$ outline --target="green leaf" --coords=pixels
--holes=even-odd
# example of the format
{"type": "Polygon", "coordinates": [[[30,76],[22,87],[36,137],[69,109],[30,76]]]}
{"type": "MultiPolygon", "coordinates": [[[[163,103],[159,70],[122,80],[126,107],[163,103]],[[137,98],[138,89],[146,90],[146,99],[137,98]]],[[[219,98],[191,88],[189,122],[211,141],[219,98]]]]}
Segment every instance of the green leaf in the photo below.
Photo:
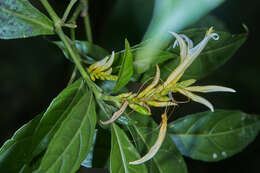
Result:
{"type": "Polygon", "coordinates": [[[142,73],[149,69],[154,60],[155,60],[159,50],[169,43],[172,38],[168,31],[173,31],[177,32],[191,24],[197,21],[203,16],[213,9],[220,5],[225,0],[210,0],[212,1],[204,0],[198,0],[194,1],[190,0],[166,0],[162,1],[160,0],[156,0],[155,3],[154,12],[152,20],[147,32],[146,33],[144,39],[150,38],[154,39],[146,45],[144,49],[137,52],[136,63],[138,64],[138,68],[136,68],[137,73],[142,73]]]}
{"type": "MultiPolygon", "coordinates": [[[[74,45],[77,50],[83,59],[81,60],[86,63],[91,64],[95,62],[95,60],[99,60],[103,58],[109,54],[105,49],[99,46],[92,43],[90,43],[86,41],[80,41],[76,40],[75,42],[74,40],[74,45]]],[[[66,58],[73,62],[69,55],[69,53],[64,44],[62,41],[57,41],[53,42],[55,44],[62,50],[66,58]]]]}
{"type": "Polygon", "coordinates": [[[78,80],[71,85],[69,86],[60,93],[52,102],[45,113],[44,114],[40,122],[35,131],[35,134],[33,138],[33,142],[32,147],[34,151],[33,153],[33,157],[37,156],[38,154],[43,152],[46,148],[54,135],[59,128],[64,119],[71,113],[72,109],[79,101],[85,92],[85,88],[84,81],[80,80],[78,80]]]}
{"type": "Polygon", "coordinates": [[[110,172],[113,173],[135,173],[139,172],[142,173],[148,172],[146,167],[144,164],[140,165],[130,165],[129,162],[132,161],[136,160],[141,157],[140,156],[122,129],[120,129],[114,122],[112,125],[112,136],[111,143],[110,164],[110,172]]]}
{"type": "Polygon", "coordinates": [[[121,65],[121,66],[118,77],[117,82],[115,87],[112,91],[112,93],[115,93],[120,91],[130,80],[132,76],[134,71],[133,68],[133,56],[131,52],[131,49],[129,43],[126,38],[125,43],[125,50],[126,50],[124,54],[123,61],[121,65]]]}
{"type": "MultiPolygon", "coordinates": [[[[179,152],[175,145],[171,140],[167,134],[162,145],[159,150],[153,158],[149,161],[145,163],[148,166],[149,170],[148,172],[159,173],[169,173],[173,172],[178,173],[187,173],[187,168],[184,160],[182,156],[179,152]]],[[[159,125],[154,122],[151,117],[143,116],[139,114],[135,113],[134,115],[130,115],[132,119],[138,122],[137,124],[130,126],[130,128],[129,129],[136,144],[138,151],[143,155],[145,155],[148,151],[154,144],[157,138],[158,134],[158,127],[159,125]]]]}
{"type": "MultiPolygon", "coordinates": [[[[235,53],[241,46],[247,38],[247,33],[241,34],[233,35],[229,33],[225,32],[216,31],[220,36],[219,40],[215,41],[216,40],[210,40],[206,47],[189,68],[185,72],[181,80],[192,79],[199,79],[204,77],[208,75],[227,62],[235,53]]],[[[161,73],[161,77],[163,80],[167,78],[170,73],[178,66],[180,62],[179,55],[179,47],[174,49],[170,46],[169,51],[175,54],[177,58],[172,59],[160,65],[161,73]]],[[[197,29],[192,29],[181,32],[183,34],[187,35],[190,39],[194,41],[195,45],[199,43],[203,39],[208,28],[199,28],[197,29]]],[[[154,69],[151,69],[143,75],[142,81],[146,80],[152,76],[154,72],[154,69]]],[[[169,44],[172,45],[173,43],[169,44]]]]}
{"type": "Polygon", "coordinates": [[[31,5],[28,0],[0,0],[0,38],[3,39],[7,39],[24,38],[33,36],[44,35],[54,34],[54,30],[52,21],[50,20],[43,14],[38,10],[31,5]]]}
{"type": "Polygon", "coordinates": [[[212,162],[213,161],[217,161],[225,159],[241,151],[250,143],[254,140],[258,133],[260,129],[260,117],[256,115],[249,115],[239,111],[217,110],[214,112],[205,112],[199,113],[192,115],[187,116],[169,124],[168,133],[176,144],[181,153],[186,156],[199,160],[212,162]]]}
{"type": "Polygon", "coordinates": [[[92,144],[89,152],[86,158],[85,158],[81,164],[81,166],[83,166],[87,168],[92,168],[93,162],[94,146],[95,148],[96,139],[98,131],[96,128],[94,135],[92,144]]]}
{"type": "Polygon", "coordinates": [[[11,173],[20,172],[32,172],[32,171],[27,164],[29,158],[30,160],[32,151],[31,148],[32,142],[34,131],[38,124],[43,114],[39,114],[32,120],[26,124],[16,131],[12,138],[6,141],[3,145],[0,150],[0,168],[1,172],[11,173]],[[24,171],[26,167],[30,170],[28,171],[24,171]],[[24,146],[29,146],[27,147],[24,146]]]}
{"type": "Polygon", "coordinates": [[[80,165],[87,155],[90,150],[94,137],[96,121],[95,105],[94,96],[90,91],[86,91],[86,92],[80,100],[72,109],[70,113],[61,125],[51,141],[45,154],[42,160],[39,168],[35,173],[73,173],[77,171],[80,165]]]}

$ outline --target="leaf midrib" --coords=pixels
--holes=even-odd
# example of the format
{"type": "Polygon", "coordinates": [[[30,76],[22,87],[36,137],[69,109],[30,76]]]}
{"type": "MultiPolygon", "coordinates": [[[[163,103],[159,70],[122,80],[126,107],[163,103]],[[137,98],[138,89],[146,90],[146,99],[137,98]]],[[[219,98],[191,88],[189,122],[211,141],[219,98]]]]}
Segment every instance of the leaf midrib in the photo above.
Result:
{"type": "Polygon", "coordinates": [[[234,132],[240,131],[244,128],[249,128],[258,124],[260,124],[260,122],[256,122],[254,123],[253,123],[249,125],[234,129],[235,130],[231,130],[223,132],[218,133],[206,134],[184,134],[186,133],[182,134],[173,134],[172,132],[168,132],[169,135],[174,136],[188,136],[203,137],[212,137],[222,135],[236,133],[234,132]]]}
{"type": "Polygon", "coordinates": [[[114,124],[113,125],[113,129],[115,133],[117,141],[119,146],[120,152],[122,159],[124,167],[125,173],[128,173],[127,164],[126,163],[125,154],[122,148],[119,138],[117,131],[114,124]]]}

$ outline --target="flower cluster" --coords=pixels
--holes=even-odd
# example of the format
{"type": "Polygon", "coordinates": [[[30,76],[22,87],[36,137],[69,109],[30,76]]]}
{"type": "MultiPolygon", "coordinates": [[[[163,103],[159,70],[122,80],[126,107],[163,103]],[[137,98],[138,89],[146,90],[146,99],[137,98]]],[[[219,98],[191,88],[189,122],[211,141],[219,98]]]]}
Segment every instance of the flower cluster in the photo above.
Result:
{"type": "Polygon", "coordinates": [[[114,75],[111,75],[112,71],[112,69],[111,67],[113,63],[115,55],[113,51],[112,54],[110,58],[108,56],[101,60],[96,62],[93,64],[89,66],[88,71],[90,74],[91,79],[94,81],[97,79],[104,80],[117,80],[118,77],[114,75]]]}
{"type": "MultiPolygon", "coordinates": [[[[233,89],[225,87],[213,85],[203,86],[190,86],[196,82],[196,80],[192,79],[179,82],[185,71],[199,55],[205,47],[210,39],[218,40],[219,38],[218,34],[214,33],[212,28],[210,28],[205,35],[204,39],[197,45],[193,48],[193,43],[187,36],[180,34],[170,32],[176,39],[172,47],[180,46],[180,64],[177,66],[163,83],[159,84],[160,78],[160,70],[158,65],[156,65],[156,74],[151,84],[147,86],[144,90],[139,93],[124,93],[116,96],[121,99],[121,107],[118,111],[114,113],[110,120],[101,123],[108,124],[113,122],[125,111],[128,106],[135,111],[145,115],[151,115],[150,106],[159,107],[165,107],[179,104],[174,101],[172,94],[175,93],[179,93],[185,96],[194,101],[202,104],[208,107],[212,111],[214,111],[213,105],[209,101],[204,98],[193,93],[194,92],[200,92],[204,93],[211,92],[236,92],[233,89]]],[[[152,158],[156,153],[159,149],[163,141],[166,134],[167,124],[167,116],[165,112],[162,116],[162,121],[160,131],[157,139],[155,143],[151,148],[147,154],[140,159],[136,161],[130,162],[130,164],[140,164],[152,158]]]]}

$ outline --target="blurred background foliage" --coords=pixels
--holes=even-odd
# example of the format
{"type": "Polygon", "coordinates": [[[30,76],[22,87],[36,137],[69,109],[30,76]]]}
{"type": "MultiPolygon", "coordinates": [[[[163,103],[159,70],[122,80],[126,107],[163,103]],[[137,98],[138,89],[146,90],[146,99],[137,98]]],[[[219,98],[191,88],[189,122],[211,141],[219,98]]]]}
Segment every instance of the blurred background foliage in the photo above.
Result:
{"type": "MultiPolygon", "coordinates": [[[[54,97],[64,88],[69,79],[72,68],[71,63],[65,59],[61,51],[53,44],[48,41],[51,38],[39,37],[26,39],[16,40],[0,40],[1,61],[0,66],[0,102],[1,116],[0,125],[1,129],[0,133],[0,144],[2,145],[4,141],[11,137],[16,130],[46,108],[54,97]]],[[[215,84],[230,87],[236,89],[237,93],[233,94],[225,93],[209,94],[205,96],[214,104],[215,108],[222,109],[238,109],[251,114],[260,114],[259,100],[260,96],[259,88],[260,84],[259,76],[260,72],[259,66],[260,62],[258,47],[259,46],[260,34],[256,31],[260,30],[260,26],[258,20],[260,13],[258,9],[260,2],[256,0],[249,1],[235,0],[229,0],[198,21],[198,22],[186,28],[199,27],[206,27],[215,26],[215,30],[222,30],[234,33],[238,33],[245,32],[242,27],[242,23],[246,24],[249,29],[249,37],[245,44],[239,50],[228,62],[214,73],[205,78],[199,82],[203,84],[215,84]]],[[[127,38],[132,46],[141,41],[152,17],[154,2],[153,0],[90,0],[90,15],[93,33],[94,42],[110,51],[115,50],[120,50],[124,48],[124,39],[127,38]]],[[[216,163],[206,163],[185,158],[190,173],[222,172],[253,173],[258,172],[259,156],[260,150],[259,146],[260,142],[259,137],[243,152],[229,159],[216,163]]],[[[188,114],[206,110],[203,106],[195,103],[190,103],[180,107],[176,110],[174,119],[188,114]]],[[[61,16],[67,4],[62,0],[56,0],[51,3],[61,16]]],[[[76,37],[80,40],[85,40],[85,32],[82,30],[77,32],[76,37]]],[[[31,1],[38,9],[43,10],[38,1],[31,1]]],[[[81,18],[78,22],[79,28],[84,26],[81,18]]]]}

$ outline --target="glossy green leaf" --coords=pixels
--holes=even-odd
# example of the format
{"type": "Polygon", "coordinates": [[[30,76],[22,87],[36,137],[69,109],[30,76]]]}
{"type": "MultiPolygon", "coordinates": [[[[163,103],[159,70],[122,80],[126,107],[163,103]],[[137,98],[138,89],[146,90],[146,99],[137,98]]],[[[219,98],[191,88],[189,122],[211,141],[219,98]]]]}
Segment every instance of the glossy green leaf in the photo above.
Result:
{"type": "MultiPolygon", "coordinates": [[[[153,158],[149,161],[145,163],[148,167],[149,168],[149,172],[158,173],[169,173],[173,172],[178,173],[187,173],[187,168],[184,160],[182,156],[179,152],[175,145],[171,140],[168,135],[167,135],[162,145],[159,150],[153,158]]],[[[129,128],[138,150],[142,155],[145,155],[148,151],[154,144],[157,138],[159,129],[158,127],[159,125],[154,122],[151,117],[149,117],[134,113],[136,114],[132,115],[131,116],[132,119],[138,122],[136,125],[133,125],[129,127],[129,128]]]]}
{"type": "Polygon", "coordinates": [[[27,165],[28,161],[31,157],[32,147],[31,149],[32,142],[34,131],[38,124],[42,116],[42,114],[39,115],[16,131],[12,138],[6,141],[3,145],[0,150],[0,168],[1,172],[11,173],[20,172],[28,172],[28,173],[32,172],[32,169],[27,165]],[[24,170],[27,169],[27,171],[24,170]],[[24,147],[27,146],[29,147],[24,147]]]}
{"type": "Polygon", "coordinates": [[[95,104],[94,96],[91,91],[86,91],[86,92],[76,105],[72,109],[71,111],[58,130],[55,134],[49,145],[47,150],[42,160],[39,169],[34,173],[73,173],[77,171],[80,166],[82,162],[86,157],[92,145],[94,137],[96,121],[95,104]]]}
{"type": "Polygon", "coordinates": [[[177,32],[200,19],[204,15],[224,2],[224,0],[210,0],[212,1],[204,0],[195,0],[197,1],[189,0],[166,0],[162,1],[160,0],[156,0],[155,5],[153,17],[150,25],[144,39],[150,38],[154,39],[146,45],[144,49],[138,51],[136,59],[138,66],[136,69],[138,73],[142,73],[149,69],[153,63],[160,49],[161,49],[170,42],[172,38],[168,31],[173,31],[177,32]]]}
{"type": "MultiPolygon", "coordinates": [[[[77,50],[81,56],[82,57],[82,61],[86,63],[91,64],[95,62],[95,60],[99,60],[103,58],[109,54],[105,49],[99,46],[92,43],[90,43],[86,41],[80,41],[76,40],[75,42],[74,40],[74,45],[77,50]]],[[[65,47],[63,42],[61,41],[57,41],[53,42],[55,44],[62,50],[66,58],[72,61],[72,59],[70,58],[68,50],[65,47]]]]}
{"type": "Polygon", "coordinates": [[[52,21],[50,20],[43,14],[31,5],[28,0],[0,0],[0,38],[3,39],[7,39],[24,38],[33,36],[44,35],[54,34],[54,30],[52,21]]]}
{"type": "Polygon", "coordinates": [[[133,55],[132,55],[130,46],[128,41],[126,39],[125,42],[125,51],[122,63],[120,69],[116,85],[114,89],[111,91],[114,93],[119,92],[130,80],[134,72],[133,65],[133,55]]]}
{"type": "Polygon", "coordinates": [[[129,139],[128,138],[124,131],[114,123],[113,125],[112,123],[112,136],[111,143],[110,164],[110,172],[113,173],[144,173],[148,172],[146,167],[144,164],[138,165],[130,165],[129,162],[135,160],[136,160],[141,157],[140,156],[129,139]]]}
{"type": "Polygon", "coordinates": [[[204,112],[191,115],[182,118],[176,121],[171,123],[168,127],[168,133],[176,144],[181,153],[186,156],[196,159],[206,161],[217,161],[225,159],[233,155],[238,153],[243,150],[246,146],[254,140],[258,133],[260,129],[260,117],[256,115],[249,115],[239,111],[217,110],[214,112],[204,112]]]}
{"type": "MultiPolygon", "coordinates": [[[[183,80],[188,79],[199,79],[204,77],[211,73],[224,64],[230,59],[241,46],[245,41],[247,37],[247,34],[243,34],[233,35],[229,33],[216,31],[220,36],[219,40],[210,40],[206,47],[202,52],[192,64],[185,72],[182,78],[183,80]]],[[[178,58],[174,58],[160,65],[161,73],[161,77],[163,80],[167,78],[170,73],[177,67],[180,61],[179,56],[179,47],[174,49],[170,46],[168,50],[178,56],[178,58]]],[[[201,28],[199,29],[192,29],[181,32],[181,33],[186,35],[192,40],[193,40],[195,45],[199,43],[203,39],[208,28],[201,28]]],[[[142,81],[146,80],[152,76],[155,70],[151,69],[143,75],[142,81]]],[[[173,45],[173,41],[172,43],[169,45],[173,45]]]]}
{"type": "Polygon", "coordinates": [[[34,134],[32,148],[34,149],[33,156],[37,156],[38,154],[43,152],[45,150],[53,136],[59,128],[64,119],[71,113],[72,109],[79,101],[85,92],[85,88],[84,81],[80,80],[78,80],[71,85],[69,86],[60,93],[52,102],[49,106],[47,110],[44,114],[40,122],[35,131],[35,136],[34,134]]]}
{"type": "Polygon", "coordinates": [[[93,162],[93,157],[96,140],[96,136],[97,137],[98,130],[96,128],[94,135],[92,144],[89,152],[87,156],[83,161],[81,164],[81,166],[83,166],[87,168],[92,168],[93,162]]]}

